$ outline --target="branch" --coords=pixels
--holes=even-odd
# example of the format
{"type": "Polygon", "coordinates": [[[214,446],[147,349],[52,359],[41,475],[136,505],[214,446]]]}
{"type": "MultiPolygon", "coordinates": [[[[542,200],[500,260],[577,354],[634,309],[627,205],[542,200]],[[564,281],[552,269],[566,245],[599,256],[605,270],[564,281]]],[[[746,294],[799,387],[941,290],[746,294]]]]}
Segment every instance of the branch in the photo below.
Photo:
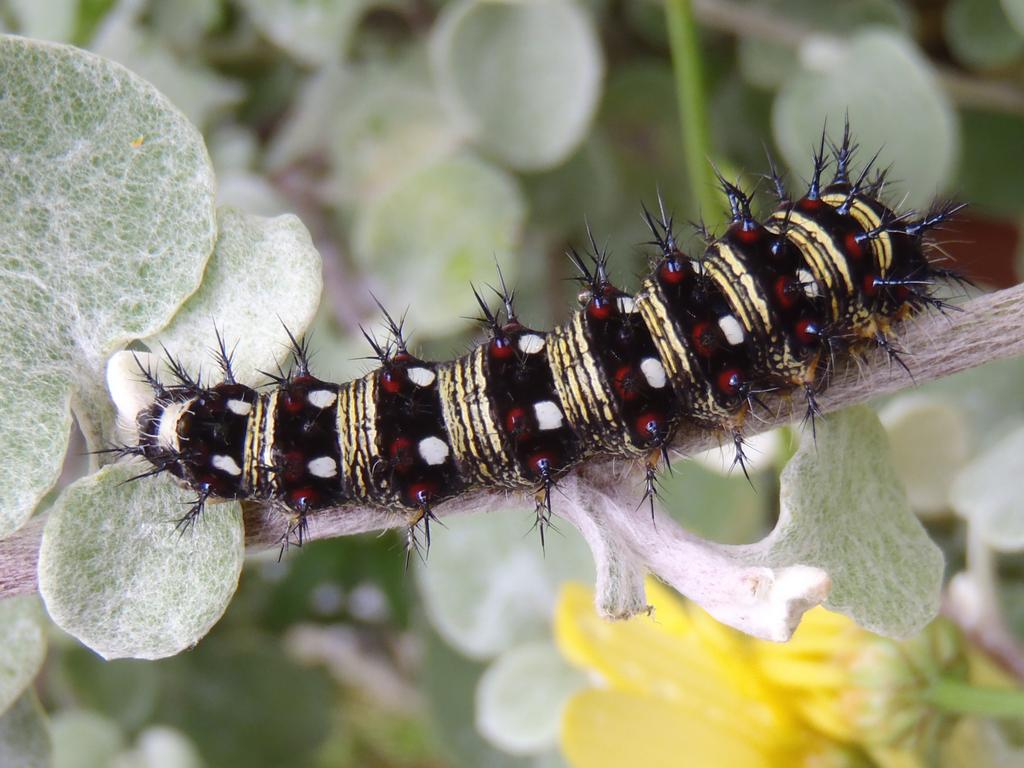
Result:
{"type": "MultiPolygon", "coordinates": [[[[662,513],[656,517],[657,543],[652,545],[650,513],[622,505],[620,489],[636,468],[633,462],[598,456],[559,482],[558,511],[579,529],[592,548],[598,567],[598,607],[607,616],[626,617],[646,609],[642,581],[648,569],[663,578],[724,622],[757,636],[778,640],[788,639],[804,611],[826,599],[830,584],[827,572],[799,564],[781,568],[751,566],[722,548],[691,535],[662,513]]],[[[899,344],[906,352],[913,380],[881,351],[872,351],[860,363],[850,360],[835,373],[828,389],[817,398],[824,412],[832,411],[993,361],[1024,354],[1024,284],[972,300],[959,311],[917,317],[900,327],[899,344]]],[[[43,521],[37,519],[0,543],[0,597],[35,591],[36,560],[43,521]]],[[[340,507],[310,515],[309,540],[407,526],[410,512],[361,507],[340,507]]],[[[277,546],[286,527],[284,515],[260,505],[245,505],[246,542],[251,551],[277,546]]],[[[530,505],[525,494],[475,491],[438,506],[437,517],[530,505]]],[[[802,416],[803,404],[782,396],[767,400],[770,417],[746,420],[747,436],[788,423],[802,416]]],[[[691,426],[679,432],[672,449],[686,456],[718,444],[718,434],[691,426]]]]}

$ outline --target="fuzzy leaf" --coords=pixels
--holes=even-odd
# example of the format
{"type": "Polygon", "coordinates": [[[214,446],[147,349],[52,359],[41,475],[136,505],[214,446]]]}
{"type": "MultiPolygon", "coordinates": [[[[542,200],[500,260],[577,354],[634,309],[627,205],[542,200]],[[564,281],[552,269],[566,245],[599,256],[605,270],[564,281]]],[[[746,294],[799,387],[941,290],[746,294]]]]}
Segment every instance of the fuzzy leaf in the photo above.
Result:
{"type": "Polygon", "coordinates": [[[53,768],[109,768],[124,745],[124,735],[116,724],[99,714],[88,710],[65,710],[53,716],[50,725],[50,730],[53,742],[53,768]]]}
{"type": "Polygon", "coordinates": [[[909,501],[916,513],[923,516],[936,516],[948,511],[950,488],[957,473],[967,459],[970,446],[969,427],[963,411],[937,398],[917,394],[898,398],[887,405],[880,415],[889,437],[893,466],[906,488],[909,501]]]}
{"type": "Polygon", "coordinates": [[[542,550],[537,533],[530,530],[535,518],[532,511],[501,510],[495,512],[445,518],[445,527],[433,536],[429,564],[416,569],[417,580],[428,617],[441,635],[458,650],[472,658],[490,658],[522,642],[547,637],[559,583],[569,579],[592,581],[593,573],[587,548],[569,525],[559,525],[560,533],[546,533],[546,552],[542,550]]]}
{"type": "Polygon", "coordinates": [[[513,754],[537,754],[557,746],[562,712],[569,697],[585,684],[583,676],[569,665],[549,640],[517,646],[504,653],[489,666],[479,681],[476,692],[476,725],[481,734],[497,747],[513,754]]]}
{"type": "Polygon", "coordinates": [[[178,730],[165,726],[158,725],[148,728],[139,734],[134,747],[119,754],[111,768],[202,768],[203,762],[196,748],[188,738],[178,730]]]}
{"type": "Polygon", "coordinates": [[[260,378],[258,370],[273,370],[278,359],[286,366],[289,342],[285,327],[299,337],[312,321],[319,303],[322,287],[321,260],[308,232],[296,216],[286,215],[270,219],[246,214],[229,208],[218,210],[219,236],[201,287],[185,304],[168,327],[146,342],[155,350],[162,344],[191,371],[208,370],[215,378],[220,375],[213,372],[211,350],[215,345],[214,325],[219,328],[230,350],[239,342],[232,363],[238,381],[251,384],[260,378]]]}
{"type": "Polygon", "coordinates": [[[855,407],[830,415],[818,424],[816,440],[806,438],[781,475],[781,512],[777,527],[763,542],[740,550],[769,566],[796,563],[821,567],[831,576],[832,588],[825,607],[851,616],[859,625],[885,636],[906,637],[922,629],[938,612],[944,562],[942,553],[930,539],[912,512],[893,464],[884,430],[874,412],[866,407],[855,407]]]}
{"type": "Polygon", "coordinates": [[[172,655],[195,644],[221,616],[236,589],[244,554],[243,530],[239,506],[233,502],[209,506],[193,530],[178,537],[169,510],[187,511],[189,495],[165,479],[124,482],[140,471],[140,465],[111,465],[69,486],[52,510],[44,530],[39,562],[39,588],[53,622],[105,658],[131,657],[153,659],[172,655]]]}
{"type": "Polygon", "coordinates": [[[990,448],[964,468],[956,479],[950,494],[952,505],[958,514],[975,526],[984,542],[998,551],[1013,552],[1024,549],[1024,502],[1020,490],[1020,480],[1024,473],[1024,426],[1012,432],[990,448]]]}
{"type": "Polygon", "coordinates": [[[561,0],[521,3],[468,1],[449,6],[436,26],[432,43],[432,55],[438,80],[455,121],[488,151],[517,170],[537,170],[552,167],[562,162],[584,141],[600,97],[604,65],[599,40],[589,16],[579,5],[561,0]]]}
{"type": "Polygon", "coordinates": [[[350,38],[363,15],[375,5],[395,4],[395,0],[388,2],[384,0],[306,0],[299,2],[292,0],[244,0],[241,4],[250,14],[253,22],[269,39],[304,63],[317,65],[345,59],[350,38]]]}
{"type": "Polygon", "coordinates": [[[413,327],[424,336],[450,333],[480,311],[467,284],[494,282],[494,261],[497,257],[511,286],[515,284],[518,264],[507,256],[517,245],[526,212],[524,200],[514,179],[499,169],[474,157],[458,156],[433,164],[407,177],[364,210],[357,220],[354,254],[361,267],[380,276],[389,288],[384,296],[392,307],[414,306],[413,327]]]}
{"type": "Polygon", "coordinates": [[[144,6],[136,3],[119,3],[104,19],[91,45],[97,53],[122,64],[154,85],[197,125],[204,127],[211,118],[241,100],[244,92],[241,85],[189,60],[183,60],[167,45],[155,35],[139,17],[144,6]]]}
{"type": "Polygon", "coordinates": [[[128,70],[79,49],[4,36],[0,40],[0,202],[0,248],[8,290],[0,307],[0,390],[5,393],[0,410],[0,536],[18,528],[57,479],[67,445],[70,423],[69,402],[75,389],[85,398],[102,398],[102,362],[116,346],[159,329],[198,284],[215,237],[212,171],[200,134],[159,92],[128,70]]]}
{"type": "Polygon", "coordinates": [[[52,768],[51,758],[52,746],[45,717],[39,702],[34,692],[27,689],[0,717],[0,764],[8,768],[52,768]]]}
{"type": "Polygon", "coordinates": [[[1009,22],[1000,0],[954,0],[945,7],[943,14],[943,26],[944,36],[954,56],[969,67],[980,69],[991,69],[1010,65],[1024,53],[1024,37],[1009,22]]]}
{"type": "Polygon", "coordinates": [[[43,617],[37,598],[33,595],[8,598],[0,601],[0,715],[23,693],[41,667],[45,654],[46,646],[43,617]]]}
{"type": "MultiPolygon", "coordinates": [[[[809,44],[801,54],[811,68],[788,79],[775,100],[772,117],[774,137],[789,166],[803,179],[809,178],[812,164],[811,148],[818,146],[825,118],[833,139],[838,139],[847,113],[860,151],[855,163],[858,168],[881,149],[874,168],[883,169],[898,159],[899,190],[908,194],[902,208],[927,206],[951,178],[958,146],[958,128],[955,111],[924,56],[908,39],[892,31],[874,29],[857,34],[847,43],[809,44]]],[[[899,200],[895,191],[892,202],[899,200]]]]}

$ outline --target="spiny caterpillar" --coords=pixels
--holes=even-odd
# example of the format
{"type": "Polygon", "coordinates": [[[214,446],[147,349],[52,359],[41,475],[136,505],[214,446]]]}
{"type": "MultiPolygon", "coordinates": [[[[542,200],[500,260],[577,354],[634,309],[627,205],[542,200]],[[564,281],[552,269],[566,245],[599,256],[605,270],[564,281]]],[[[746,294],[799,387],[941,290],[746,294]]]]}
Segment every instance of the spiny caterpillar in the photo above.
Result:
{"type": "Polygon", "coordinates": [[[948,204],[923,215],[898,214],[879,201],[886,173],[872,173],[873,160],[855,177],[850,167],[855,148],[847,128],[839,145],[827,143],[823,132],[806,194],[791,201],[773,164],[768,176],[780,203],[763,223],[752,216],[750,196],[718,175],[732,212],[727,230],[717,239],[705,231],[706,249],[695,257],[681,252],[670,216],[642,211],[659,252],[654,269],[634,296],[609,282],[606,256],[591,239],[592,252],[568,254],[579,273],[581,308],[563,325],[548,333],[527,328],[516,317],[512,294],[500,283],[501,308],[495,312],[474,288],[489,338],[462,358],[440,363],[419,360],[408,350],[401,325],[385,312],[390,335],[383,344],[364,332],[381,366],[359,379],[338,385],[312,376],[305,344],[292,338],[295,364],[263,393],[234,380],[229,353],[218,333],[221,383],[207,387],[172,360],[173,384],[164,384],[147,369],[110,375],[112,398],[136,439],[115,452],[144,458],[153,466],[145,475],[167,472],[199,495],[180,526],[193,524],[208,500],[243,499],[271,504],[289,516],[283,543],[302,543],[309,515],[324,508],[356,505],[408,510],[410,548],[420,521],[428,544],[434,505],[474,488],[533,490],[541,532],[551,516],[553,486],[576,464],[601,453],[643,458],[647,474],[643,500],[653,504],[657,469],[683,419],[722,433],[735,444],[742,469],[744,417],[764,406],[760,396],[774,391],[802,393],[811,423],[818,412],[814,396],[826,386],[837,355],[876,345],[906,368],[891,338],[892,324],[926,308],[949,306],[933,293],[937,281],[961,278],[929,260],[924,236],[961,208],[948,204]],[[822,174],[834,163],[834,177],[825,184],[822,174]]]}

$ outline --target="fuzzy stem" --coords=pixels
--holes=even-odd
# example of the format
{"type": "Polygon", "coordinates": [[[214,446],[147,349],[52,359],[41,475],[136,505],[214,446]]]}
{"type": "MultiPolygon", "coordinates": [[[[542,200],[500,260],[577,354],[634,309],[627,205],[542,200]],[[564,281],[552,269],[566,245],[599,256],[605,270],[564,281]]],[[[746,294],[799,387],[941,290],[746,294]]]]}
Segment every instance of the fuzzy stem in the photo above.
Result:
{"type": "MultiPolygon", "coordinates": [[[[819,396],[819,404],[826,413],[990,362],[1024,354],[1024,284],[980,297],[964,305],[962,312],[924,315],[898,328],[899,346],[910,353],[905,357],[913,373],[913,379],[878,351],[868,354],[858,363],[850,362],[836,370],[826,391],[819,396]]],[[[0,541],[0,597],[35,592],[38,549],[44,520],[36,518],[16,533],[0,541]]],[[[408,525],[410,521],[408,511],[385,511],[367,507],[347,506],[322,510],[310,516],[309,540],[333,537],[408,525]]],[[[278,546],[287,521],[281,512],[256,504],[245,506],[246,544],[254,550],[278,546]]],[[[524,495],[501,492],[476,491],[442,504],[435,511],[438,516],[524,506],[524,495]]],[[[803,406],[784,395],[765,398],[769,411],[762,419],[749,419],[745,428],[748,436],[800,419],[803,406]]],[[[689,455],[719,444],[717,433],[695,427],[682,428],[672,444],[673,450],[689,455]]],[[[630,468],[620,459],[596,457],[575,472],[605,477],[607,483],[630,468]]],[[[657,524],[666,539],[687,536],[669,517],[659,517],[657,524]]],[[[795,601],[785,599],[793,578],[783,578],[780,611],[795,601]]],[[[625,596],[619,609],[627,611],[630,600],[625,596]]]]}
{"type": "Polygon", "coordinates": [[[707,214],[718,210],[719,205],[710,177],[708,163],[711,151],[701,53],[690,0],[666,0],[666,16],[680,121],[683,153],[692,195],[702,213],[707,214]]]}
{"type": "Polygon", "coordinates": [[[975,686],[959,680],[941,678],[932,683],[922,697],[930,704],[947,713],[954,714],[966,714],[997,718],[1016,718],[1024,720],[1024,689],[1007,689],[975,686]]]}

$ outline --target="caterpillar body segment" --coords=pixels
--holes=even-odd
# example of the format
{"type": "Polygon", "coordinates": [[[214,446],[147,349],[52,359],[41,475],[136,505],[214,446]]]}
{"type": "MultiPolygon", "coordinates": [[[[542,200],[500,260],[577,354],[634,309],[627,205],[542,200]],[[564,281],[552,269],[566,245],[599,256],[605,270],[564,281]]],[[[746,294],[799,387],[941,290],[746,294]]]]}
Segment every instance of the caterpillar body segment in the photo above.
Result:
{"type": "Polygon", "coordinates": [[[817,414],[813,395],[826,386],[833,357],[878,345],[903,365],[889,335],[893,324],[928,307],[948,306],[933,294],[937,281],[956,276],[930,263],[924,236],[960,209],[949,205],[920,217],[895,213],[876,198],[880,183],[849,178],[849,135],[832,151],[837,173],[830,183],[822,183],[823,149],[806,195],[791,201],[773,170],[779,205],[762,223],[752,216],[749,195],[721,179],[733,215],[724,233],[693,256],[679,249],[670,217],[645,214],[660,255],[635,296],[618,289],[609,281],[606,256],[591,239],[592,253],[570,255],[581,280],[580,308],[549,334],[521,325],[502,279],[502,308],[495,313],[477,293],[488,338],[459,359],[435,364],[409,354],[400,324],[385,313],[390,336],[383,346],[367,335],[381,364],[376,371],[341,385],[318,380],[310,373],[304,345],[294,342],[295,370],[261,393],[235,381],[221,341],[222,383],[203,387],[172,362],[170,384],[151,373],[147,361],[111,363],[110,392],[132,436],[120,452],[139,456],[198,493],[192,521],[207,500],[246,498],[278,506],[292,516],[300,540],[306,516],[324,508],[360,504],[407,510],[410,524],[430,520],[433,506],[475,488],[535,490],[542,529],[551,516],[551,492],[560,477],[582,461],[603,453],[644,458],[648,475],[645,499],[654,497],[653,474],[681,422],[722,432],[742,450],[742,423],[769,392],[803,391],[808,399],[808,416],[817,414]]]}

